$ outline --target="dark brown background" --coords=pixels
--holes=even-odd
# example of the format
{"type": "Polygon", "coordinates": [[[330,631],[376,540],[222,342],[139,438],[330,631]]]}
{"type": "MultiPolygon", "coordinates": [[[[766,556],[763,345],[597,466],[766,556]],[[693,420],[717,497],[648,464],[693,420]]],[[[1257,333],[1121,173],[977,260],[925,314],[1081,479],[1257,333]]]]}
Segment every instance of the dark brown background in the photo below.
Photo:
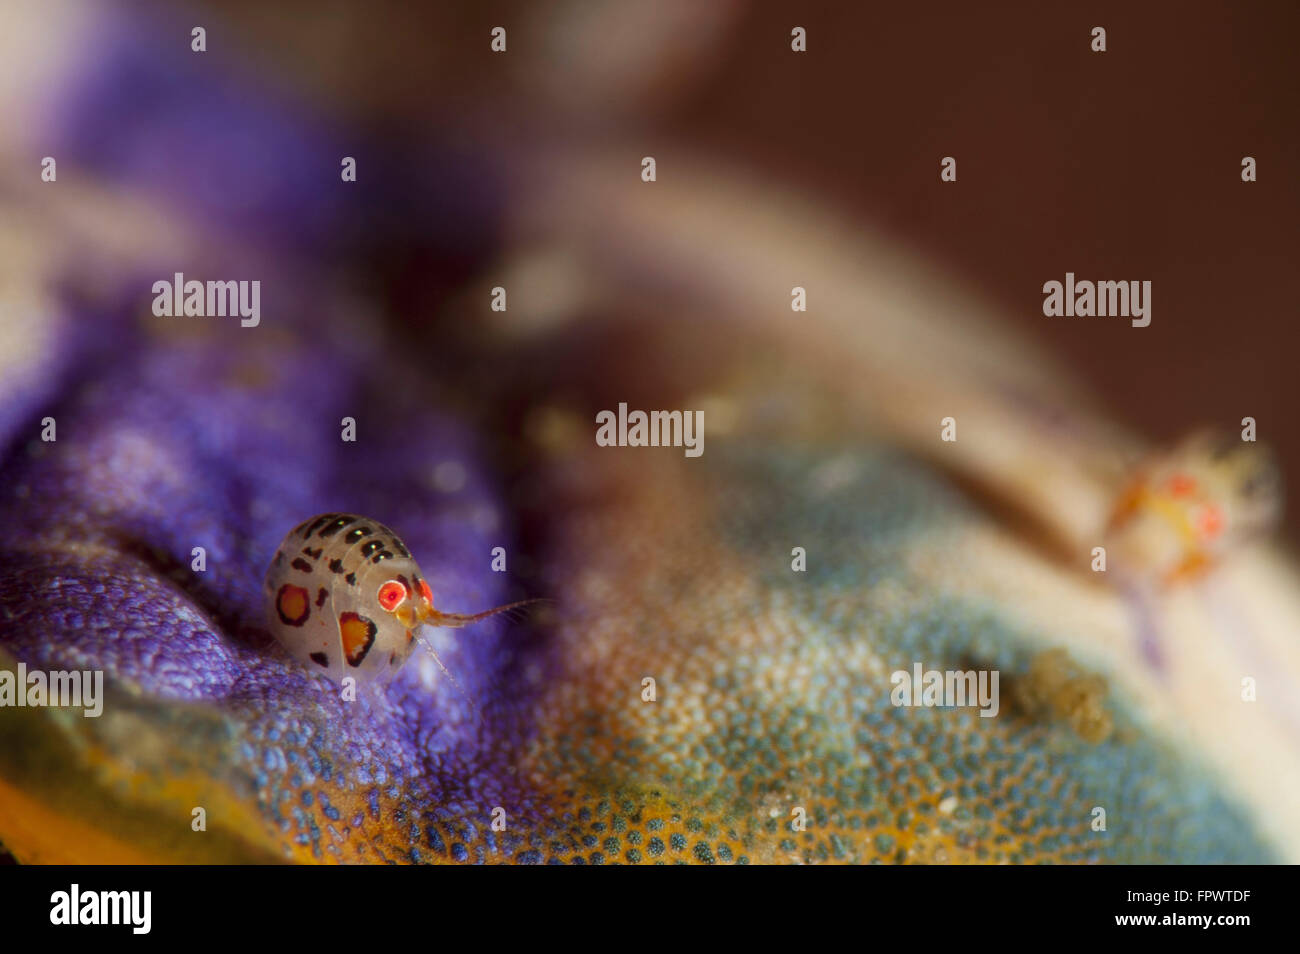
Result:
{"type": "Polygon", "coordinates": [[[948,264],[1004,308],[1010,320],[1075,366],[1118,417],[1155,439],[1171,439],[1200,424],[1237,427],[1243,415],[1257,418],[1260,437],[1277,447],[1288,476],[1290,537],[1300,540],[1300,447],[1291,417],[1297,407],[1296,263],[1300,257],[1300,80],[1296,50],[1300,3],[1092,3],[1072,12],[1057,4],[843,4],[761,5],[744,14],[693,95],[682,99],[672,125],[684,135],[842,205],[948,264]],[[1042,284],[1070,270],[1079,278],[1152,280],[1152,325],[1138,330],[1122,319],[1044,318],[1042,284]],[[809,32],[808,53],[774,56],[796,23],[809,32]],[[958,182],[939,182],[939,159],[950,154],[957,159],[958,182]],[[1258,182],[1242,183],[1240,161],[1246,154],[1258,160],[1258,182]],[[1089,49],[1094,25],[1107,28],[1107,53],[1089,49]]]}
{"type": "Polygon", "coordinates": [[[1072,364],[1116,416],[1155,440],[1170,440],[1205,424],[1235,429],[1244,415],[1257,418],[1260,438],[1277,447],[1288,478],[1290,536],[1300,542],[1300,442],[1288,416],[1296,410],[1296,264],[1300,254],[1300,79],[1295,49],[1300,32],[1300,2],[1051,2],[801,3],[662,0],[652,7],[610,0],[541,7],[525,0],[414,5],[401,0],[320,0],[310,17],[290,17],[255,0],[205,5],[226,15],[252,60],[293,78],[365,121],[446,128],[476,113],[512,136],[609,137],[642,144],[662,134],[821,198],[939,261],[1002,306],[1011,323],[1072,364]],[[1137,330],[1121,319],[1044,318],[1042,285],[1069,272],[1091,280],[1152,280],[1152,324],[1137,330]],[[573,64],[584,57],[615,61],[647,82],[622,99],[573,64]],[[496,23],[510,26],[508,59],[490,53],[487,33],[496,23]],[[956,157],[958,182],[939,182],[939,159],[956,157]],[[1258,162],[1258,182],[1242,183],[1240,159],[1249,154],[1258,162]],[[808,29],[808,53],[790,52],[790,29],[808,29]],[[1091,52],[1092,27],[1107,28],[1107,52],[1091,52]],[[558,35],[577,45],[561,56],[546,39],[558,35]],[[556,89],[569,104],[555,109],[556,89]]]}

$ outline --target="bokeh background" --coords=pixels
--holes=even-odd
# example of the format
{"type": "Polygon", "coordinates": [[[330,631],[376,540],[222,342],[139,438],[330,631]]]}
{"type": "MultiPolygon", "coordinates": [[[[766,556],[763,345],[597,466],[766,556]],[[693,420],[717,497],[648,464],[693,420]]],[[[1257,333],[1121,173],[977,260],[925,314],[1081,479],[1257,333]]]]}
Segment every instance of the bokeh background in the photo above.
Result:
{"type": "MultiPolygon", "coordinates": [[[[1294,372],[1298,311],[1292,274],[1300,254],[1300,95],[1293,39],[1300,27],[1300,7],[1290,2],[1178,2],[854,4],[812,3],[658,3],[473,4],[473,9],[412,10],[407,3],[318,3],[309,17],[237,1],[196,8],[229,19],[250,61],[367,122],[414,128],[463,125],[485,135],[634,142],[650,154],[667,142],[695,149],[834,206],[923,253],[988,298],[1015,332],[1034,339],[1087,380],[1104,407],[1154,441],[1171,441],[1202,424],[1232,429],[1250,415],[1281,455],[1290,499],[1300,499],[1300,442],[1290,440],[1300,391],[1294,372]],[[1042,284],[1070,271],[1082,279],[1151,279],[1156,315],[1146,330],[1103,319],[1047,319],[1041,314],[1042,284]],[[483,45],[463,42],[509,20],[518,44],[503,67],[483,45]],[[793,24],[809,30],[809,53],[785,56],[793,24]],[[944,155],[958,159],[959,183],[940,186],[937,165],[944,155]],[[1258,182],[1241,182],[1241,158],[1257,158],[1258,182]],[[1089,49],[1093,26],[1108,30],[1107,52],[1089,49]]],[[[1287,534],[1300,541],[1300,506],[1287,509],[1287,534]]]]}
{"type": "MultiPolygon", "coordinates": [[[[1231,430],[1248,414],[1278,449],[1296,500],[1294,279],[1300,190],[1293,4],[897,5],[583,2],[419,5],[396,2],[117,4],[50,1],[0,7],[0,292],[8,509],[1,649],[29,662],[90,658],[116,681],[145,687],[96,726],[31,712],[0,753],[18,796],[84,798],[64,813],[117,833],[111,793],[134,792],[135,834],[162,858],[194,850],[168,823],[191,786],[224,785],[230,841],[210,850],[319,858],[329,802],[298,811],[291,845],[277,805],[303,795],[273,772],[291,713],[310,727],[301,757],[348,766],[332,796],[388,826],[329,846],[346,857],[470,858],[457,800],[514,786],[536,837],[556,838],[551,799],[578,811],[607,797],[599,786],[554,792],[545,785],[633,750],[641,726],[606,716],[624,704],[615,672],[701,659],[748,689],[727,695],[747,721],[733,742],[763,744],[773,714],[795,727],[873,720],[842,752],[874,787],[873,751],[905,774],[928,762],[870,732],[893,712],[862,674],[903,652],[1024,671],[1037,648],[1060,645],[1113,681],[1118,737],[1093,747],[1038,719],[998,723],[1008,761],[1051,786],[1062,745],[1075,789],[1048,807],[1062,861],[1300,857],[1289,779],[1298,778],[1294,569],[1270,552],[1235,563],[1211,613],[1198,590],[1176,592],[1154,615],[1179,638],[1175,677],[1161,683],[1135,656],[1131,607],[1075,563],[1116,488],[1087,470],[1121,441],[1161,444],[1207,423],[1231,430]],[[338,503],[398,517],[466,610],[537,592],[562,594],[565,615],[461,644],[458,671],[495,706],[493,732],[480,738],[449,700],[409,673],[386,710],[358,729],[313,680],[276,657],[257,601],[261,569],[284,528],[338,503]],[[689,405],[703,394],[715,455],[693,470],[675,457],[592,456],[590,408],[689,405]],[[142,292],[181,259],[224,274],[264,278],[263,329],[153,320],[142,292]],[[1041,285],[1064,275],[1153,281],[1153,323],[1043,317],[1041,285]],[[1274,705],[1261,718],[1223,688],[1233,629],[1259,632],[1274,705]],[[1115,795],[1145,812],[1106,857],[1070,826],[1079,804],[1115,795]],[[1041,518],[1060,517],[1076,549],[1054,564],[989,497],[964,492],[982,481],[1041,518]],[[828,555],[806,585],[785,572],[788,538],[815,528],[828,555]],[[334,421],[358,405],[380,424],[360,461],[337,445],[334,421]],[[474,561],[494,535],[511,536],[511,579],[486,581],[474,561]],[[107,782],[73,759],[28,760],[67,741],[108,752],[107,782]],[[75,429],[52,454],[32,441],[29,425],[49,406],[75,429]],[[952,407],[979,437],[935,451],[934,422],[952,407]],[[195,538],[213,539],[214,574],[186,574],[185,553],[195,538]],[[393,807],[436,813],[435,835],[409,834],[393,807]],[[809,275],[811,313],[792,320],[786,291],[809,275]],[[755,632],[771,639],[776,661],[754,666],[743,648],[755,632]],[[486,312],[487,288],[509,286],[510,315],[486,312]],[[608,732],[583,752],[566,747],[575,726],[608,732]],[[59,157],[58,186],[38,181],[43,155],[59,157]],[[660,161],[653,188],[636,179],[641,155],[660,161]],[[383,811],[375,778],[406,781],[383,811]],[[359,182],[338,182],[342,155],[359,157],[359,182]],[[490,52],[489,29],[509,26],[509,52],[490,52]],[[940,157],[957,158],[958,183],[939,182],[940,157]],[[789,51],[793,25],[808,29],[809,53],[789,51]],[[191,26],[207,28],[207,53],[189,51],[191,26]],[[1258,160],[1259,182],[1240,182],[1243,155],[1258,160]],[[449,483],[429,465],[443,457],[461,468],[449,483]],[[1107,28],[1108,52],[1090,52],[1092,27],[1107,28]],[[58,600],[32,600],[51,579],[66,587],[58,600]],[[238,736],[244,747],[191,743],[238,736]]],[[[703,774],[677,757],[719,740],[694,717],[699,700],[643,748],[689,790],[703,774]]],[[[930,727],[951,753],[971,735],[939,714],[930,727]]],[[[1023,821],[1018,795],[997,810],[1023,821]]]]}
{"type": "MultiPolygon", "coordinates": [[[[674,128],[840,203],[943,261],[1001,305],[1004,318],[1084,375],[1110,411],[1156,440],[1172,440],[1199,422],[1230,428],[1252,415],[1282,453],[1292,500],[1300,493],[1300,445],[1291,439],[1300,390],[1295,375],[1297,301],[1290,281],[1300,250],[1300,123],[1300,85],[1292,39],[1300,25],[1300,8],[1291,3],[1107,3],[1083,4],[811,5],[799,15],[816,38],[814,56],[773,59],[762,52],[762,37],[778,32],[792,14],[771,3],[749,9],[721,60],[674,120],[674,128]],[[1069,270],[1079,278],[1151,278],[1156,317],[1146,330],[1115,321],[1043,317],[1041,284],[1069,270]],[[935,187],[937,156],[958,157],[959,184],[952,190],[935,187]],[[1108,52],[1094,54],[1085,40],[1094,25],[1108,29],[1108,52]],[[1249,154],[1260,164],[1259,182],[1242,183],[1240,160],[1249,154]]],[[[1293,507],[1287,522],[1293,540],[1300,531],[1300,515],[1293,507]]]]}

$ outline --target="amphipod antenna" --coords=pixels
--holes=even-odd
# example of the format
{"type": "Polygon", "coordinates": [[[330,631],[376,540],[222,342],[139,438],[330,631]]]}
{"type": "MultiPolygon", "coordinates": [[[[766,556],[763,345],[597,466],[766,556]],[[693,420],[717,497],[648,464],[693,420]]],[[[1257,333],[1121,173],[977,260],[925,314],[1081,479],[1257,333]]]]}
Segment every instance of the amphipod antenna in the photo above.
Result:
{"type": "MultiPolygon", "coordinates": [[[[481,710],[442,661],[428,640],[413,628],[412,632],[456,690],[470,705],[477,721],[483,722],[481,710]]],[[[424,625],[418,622],[417,626],[424,625]]]]}
{"type": "MultiPolygon", "coordinates": [[[[547,602],[547,600],[538,598],[508,603],[477,614],[455,614],[443,613],[435,609],[428,603],[422,604],[418,611],[416,626],[428,625],[438,627],[460,628],[496,615],[517,610],[532,604],[547,602]]],[[[482,721],[481,711],[473,700],[465,691],[459,682],[442,661],[427,639],[412,628],[412,632],[430,655],[443,673],[472,708],[477,718],[482,721]]]]}
{"type": "Polygon", "coordinates": [[[427,604],[423,604],[419,611],[419,621],[435,626],[458,628],[466,626],[501,613],[507,613],[529,605],[546,602],[546,599],[535,598],[510,603],[476,614],[464,614],[444,613],[427,604]]]}

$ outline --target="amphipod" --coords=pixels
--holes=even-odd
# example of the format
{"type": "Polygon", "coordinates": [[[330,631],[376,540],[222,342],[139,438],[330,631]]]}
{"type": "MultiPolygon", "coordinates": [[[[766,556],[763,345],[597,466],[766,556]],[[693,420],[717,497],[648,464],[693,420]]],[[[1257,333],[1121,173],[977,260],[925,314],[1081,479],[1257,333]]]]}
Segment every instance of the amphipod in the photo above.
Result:
{"type": "MultiPolygon", "coordinates": [[[[1139,652],[1156,673],[1165,674],[1164,642],[1159,633],[1157,605],[1163,590],[1201,580],[1222,562],[1270,532],[1277,525],[1282,507],[1281,479],[1272,454],[1266,447],[1230,436],[1201,433],[1147,460],[1124,487],[1112,512],[1106,539],[1114,553],[1118,582],[1134,610],[1139,652]]],[[[1221,628],[1246,650],[1252,641],[1245,625],[1229,620],[1221,628]]],[[[1222,599],[1210,602],[1212,615],[1223,618],[1222,599]]]]}
{"type": "Polygon", "coordinates": [[[1111,516],[1108,535],[1121,570],[1164,585],[1195,579],[1245,545],[1268,534],[1277,523],[1281,509],[1281,480],[1271,452],[1262,445],[1241,441],[1230,435],[1197,434],[1168,452],[1149,459],[1122,491],[1111,516]]]}
{"type": "Polygon", "coordinates": [[[402,669],[419,639],[459,691],[459,684],[417,632],[420,626],[461,627],[536,601],[527,599],[471,615],[444,613],[434,608],[431,590],[406,546],[389,527],[355,514],[326,513],[311,519],[294,528],[279,545],[264,580],[270,627],[277,640],[304,666],[339,683],[349,675],[360,681],[387,682],[402,669]]]}

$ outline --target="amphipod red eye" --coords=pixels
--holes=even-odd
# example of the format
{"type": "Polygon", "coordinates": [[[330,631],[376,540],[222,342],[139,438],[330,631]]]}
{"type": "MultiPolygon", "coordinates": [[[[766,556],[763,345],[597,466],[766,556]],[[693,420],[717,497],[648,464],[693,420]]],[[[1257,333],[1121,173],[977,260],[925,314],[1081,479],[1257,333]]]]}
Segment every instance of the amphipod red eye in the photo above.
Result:
{"type": "Polygon", "coordinates": [[[1202,510],[1199,521],[1199,528],[1203,536],[1207,538],[1212,538],[1218,535],[1223,529],[1223,515],[1218,507],[1210,506],[1202,510]]]}
{"type": "Polygon", "coordinates": [[[403,602],[407,595],[407,587],[398,580],[390,580],[381,585],[378,591],[377,598],[382,608],[387,611],[392,612],[403,602]]]}
{"type": "Polygon", "coordinates": [[[432,595],[431,590],[426,581],[420,579],[419,586],[420,594],[427,604],[432,605],[432,595]]]}

